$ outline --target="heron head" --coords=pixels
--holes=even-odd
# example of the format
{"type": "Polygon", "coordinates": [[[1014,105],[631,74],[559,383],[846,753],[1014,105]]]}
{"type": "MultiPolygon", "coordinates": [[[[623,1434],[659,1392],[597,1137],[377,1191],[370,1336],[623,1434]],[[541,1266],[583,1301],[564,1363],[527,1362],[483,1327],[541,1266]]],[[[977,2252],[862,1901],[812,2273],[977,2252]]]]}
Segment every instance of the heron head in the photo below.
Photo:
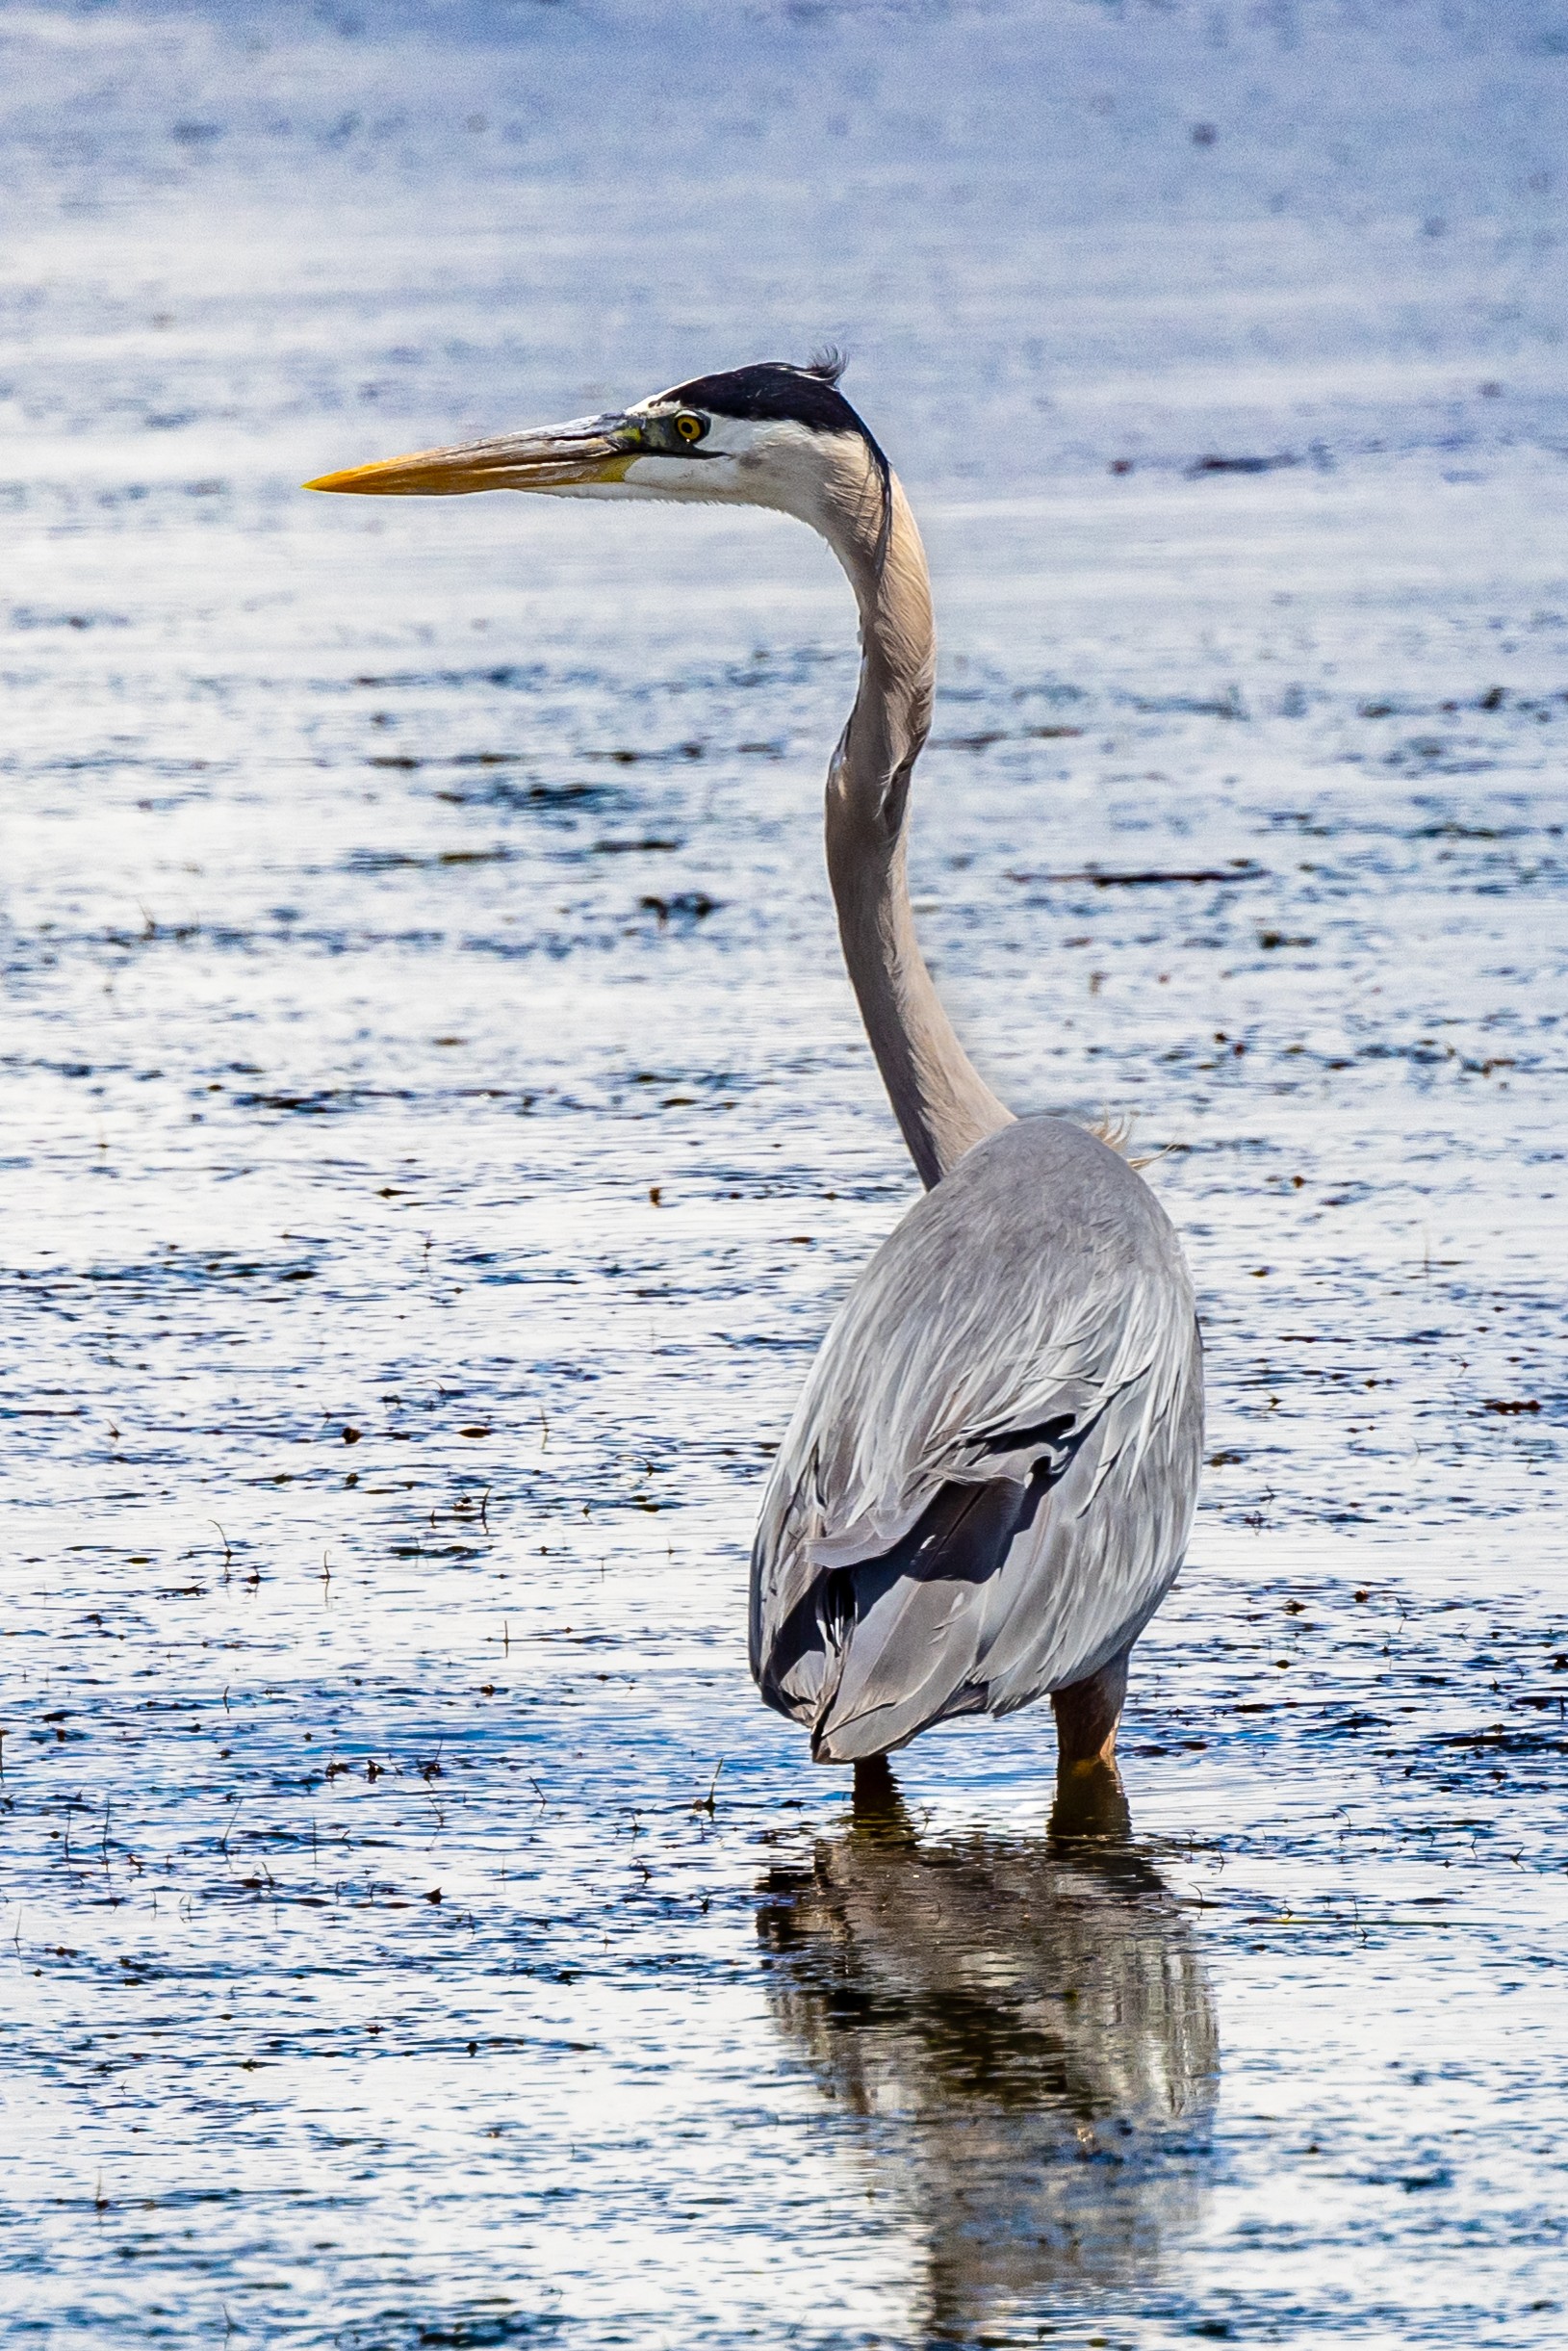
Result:
{"type": "Polygon", "coordinates": [[[803,367],[772,361],[692,379],[619,411],[458,446],[421,452],[325,476],[304,485],[313,490],[361,495],[443,496],[514,489],[554,496],[752,504],[790,512],[835,539],[848,527],[877,538],[886,530],[890,487],[887,458],[837,385],[843,362],[833,353],[803,367]]]}

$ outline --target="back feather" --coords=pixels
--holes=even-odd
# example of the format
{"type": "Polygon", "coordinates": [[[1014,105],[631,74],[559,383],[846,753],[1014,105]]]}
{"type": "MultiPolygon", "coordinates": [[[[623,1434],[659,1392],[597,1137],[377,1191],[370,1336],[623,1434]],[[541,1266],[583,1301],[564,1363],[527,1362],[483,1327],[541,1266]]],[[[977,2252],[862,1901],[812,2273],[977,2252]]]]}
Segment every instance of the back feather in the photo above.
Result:
{"type": "Polygon", "coordinates": [[[1201,1434],[1199,1351],[1191,1289],[1175,1236],[1145,1186],[1104,1144],[1061,1121],[1028,1120],[986,1139],[912,1210],[859,1280],[823,1347],[771,1477],[753,1559],[753,1669],[769,1703],[812,1726],[813,1753],[826,1762],[888,1751],[945,1715],[1006,1711],[1092,1672],[1142,1629],[1175,1575],[1192,1512],[1201,1434]]]}

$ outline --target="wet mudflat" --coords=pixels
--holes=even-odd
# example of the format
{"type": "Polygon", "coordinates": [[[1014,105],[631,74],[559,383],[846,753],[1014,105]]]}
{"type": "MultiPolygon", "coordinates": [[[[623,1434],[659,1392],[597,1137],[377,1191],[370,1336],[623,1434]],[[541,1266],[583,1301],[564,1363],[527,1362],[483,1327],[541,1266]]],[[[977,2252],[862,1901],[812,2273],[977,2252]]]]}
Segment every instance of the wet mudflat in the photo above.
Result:
{"type": "Polygon", "coordinates": [[[5,967],[6,1498],[0,1674],[6,2339],[62,2345],[944,2344],[1555,2345],[1568,2311],[1562,2008],[1568,1608],[1560,1547],[1568,481],[1559,376],[1561,50],[1549,11],[1359,25],[1334,10],[1111,13],[1067,7],[878,13],[513,11],[0,12],[7,335],[0,948],[5,967]],[[772,519],[481,500],[359,508],[296,493],[322,467],[588,408],[836,332],[927,530],[945,657],[913,852],[923,934],[981,1065],[1015,1105],[1124,1116],[1193,1256],[1210,1357],[1210,1466],[1186,1574],[1140,1648],[1124,1741],[1130,1844],[1053,1841],[1044,1716],[933,1733],[899,1761],[899,1802],[862,1821],[745,1676],[744,1563],[761,1473],[833,1305],[914,1192],[839,969],[817,838],[819,781],[855,678],[848,594],[807,535],[772,519]]]}

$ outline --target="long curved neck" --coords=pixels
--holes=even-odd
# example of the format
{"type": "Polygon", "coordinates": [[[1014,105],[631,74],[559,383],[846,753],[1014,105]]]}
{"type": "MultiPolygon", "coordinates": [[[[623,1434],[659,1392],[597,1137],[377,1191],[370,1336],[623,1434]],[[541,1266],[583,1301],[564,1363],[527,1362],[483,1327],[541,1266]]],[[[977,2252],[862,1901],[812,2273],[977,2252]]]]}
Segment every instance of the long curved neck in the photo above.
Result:
{"type": "Polygon", "coordinates": [[[825,810],[826,852],[844,956],[869,1040],[902,1131],[923,1183],[931,1188],[982,1138],[1013,1121],[971,1064],[942,1006],[916,939],[908,887],[906,828],[913,767],[929,731],[935,684],[936,644],[928,571],[920,537],[901,485],[892,478],[890,525],[883,547],[880,495],[835,499],[826,532],[853,585],[860,607],[862,658],[858,697],[830,768],[825,810]]]}

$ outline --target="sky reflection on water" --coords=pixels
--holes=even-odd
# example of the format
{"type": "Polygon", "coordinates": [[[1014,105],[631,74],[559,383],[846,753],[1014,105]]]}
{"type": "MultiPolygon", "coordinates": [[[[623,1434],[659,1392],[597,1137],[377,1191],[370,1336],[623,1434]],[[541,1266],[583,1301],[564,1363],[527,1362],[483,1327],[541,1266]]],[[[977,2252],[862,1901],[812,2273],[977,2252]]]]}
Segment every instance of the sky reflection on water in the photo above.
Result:
{"type": "Polygon", "coordinates": [[[0,1689],[6,2189],[0,2327],[17,2344],[479,2345],[1279,2344],[1544,2351],[1563,2334],[1561,1951],[1568,1619],[1561,1563],[1564,743],[1568,729],[1561,29],[1558,9],[1019,6],[205,8],[0,8],[0,181],[6,189],[0,885],[8,1348],[0,1689]],[[870,1833],[745,1677],[744,1559],[766,1459],[833,1305],[914,1191],[840,971],[818,840],[821,777],[854,686],[850,603],[822,550],[776,518],[460,501],[369,515],[297,491],[323,468],[582,410],[829,336],[913,496],[934,561],[943,666],[911,849],[922,935],[981,1066],[1018,1106],[1125,1113],[1194,1260],[1210,1365],[1210,1456],[1188,1571],[1138,1650],[1125,1740],[1132,1847],[1053,1846],[1044,1715],[936,1733],[900,1759],[909,1833],[870,1833]]]}

